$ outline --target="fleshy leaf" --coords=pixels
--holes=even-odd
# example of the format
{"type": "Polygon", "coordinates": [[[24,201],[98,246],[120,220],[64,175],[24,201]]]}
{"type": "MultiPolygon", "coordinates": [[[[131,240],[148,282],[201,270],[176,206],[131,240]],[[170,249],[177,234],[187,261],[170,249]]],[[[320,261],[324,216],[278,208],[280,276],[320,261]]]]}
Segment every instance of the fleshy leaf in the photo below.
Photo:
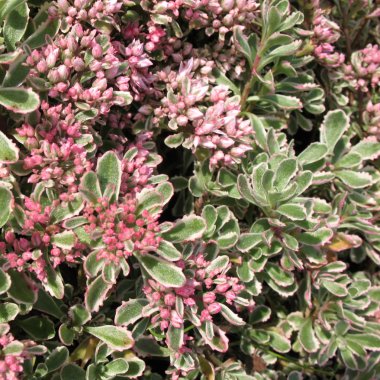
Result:
{"type": "Polygon", "coordinates": [[[124,303],[116,309],[115,320],[115,325],[120,325],[127,326],[135,322],[142,317],[142,313],[143,307],[147,305],[148,301],[144,299],[133,299],[124,303]]]}
{"type": "Polygon", "coordinates": [[[17,304],[8,302],[5,302],[0,304],[0,323],[6,323],[11,321],[15,319],[19,312],[19,308],[17,304]]]}
{"type": "Polygon", "coordinates": [[[92,327],[85,327],[83,330],[99,339],[105,343],[112,349],[116,351],[123,351],[128,349],[132,347],[134,343],[131,332],[126,329],[126,328],[109,325],[102,325],[104,326],[92,327]]]}
{"type": "Polygon", "coordinates": [[[16,113],[26,114],[34,111],[38,108],[40,104],[40,100],[38,95],[31,89],[18,88],[14,87],[0,87],[0,105],[4,106],[7,109],[16,113]]]}
{"type": "Polygon", "coordinates": [[[332,153],[337,143],[343,135],[349,126],[349,118],[344,111],[340,110],[334,110],[328,112],[324,119],[323,123],[320,130],[321,136],[321,142],[325,144],[328,148],[328,152],[332,153]]]}
{"type": "Polygon", "coordinates": [[[29,8],[25,1],[24,1],[16,7],[11,10],[5,21],[3,31],[4,36],[4,40],[7,46],[8,50],[12,51],[16,48],[16,44],[21,40],[26,30],[28,22],[29,14],[29,8]]]}
{"type": "Polygon", "coordinates": [[[198,216],[192,215],[183,218],[175,223],[172,228],[162,233],[162,237],[166,240],[176,243],[176,242],[191,241],[201,237],[206,228],[206,224],[204,220],[198,216]]]}
{"type": "Polygon", "coordinates": [[[319,343],[315,336],[314,330],[313,329],[312,320],[309,318],[307,318],[301,327],[299,334],[299,339],[302,346],[308,353],[312,353],[317,351],[319,347],[319,343]]]}
{"type": "Polygon", "coordinates": [[[16,162],[19,158],[19,150],[15,144],[2,132],[0,130],[0,164],[5,163],[11,163],[16,162]]]}
{"type": "Polygon", "coordinates": [[[295,204],[284,204],[277,208],[277,212],[284,216],[285,216],[291,220],[305,220],[306,216],[306,210],[303,206],[295,204]]]}
{"type": "Polygon", "coordinates": [[[106,153],[99,159],[97,167],[97,174],[99,181],[102,194],[104,194],[106,189],[109,185],[113,186],[113,194],[109,202],[113,202],[118,198],[120,189],[121,179],[121,163],[117,156],[114,152],[110,151],[106,153]]]}
{"type": "Polygon", "coordinates": [[[100,307],[103,303],[108,291],[112,288],[112,284],[105,282],[100,274],[87,288],[85,298],[85,302],[86,306],[89,311],[98,311],[100,307]]]}
{"type": "Polygon", "coordinates": [[[182,272],[180,268],[171,263],[167,261],[157,257],[150,254],[142,254],[138,258],[142,266],[148,273],[154,279],[160,283],[165,286],[172,287],[180,287],[184,284],[186,279],[182,272]]]}
{"type": "Polygon", "coordinates": [[[371,185],[373,180],[371,175],[369,173],[350,170],[340,170],[335,172],[336,176],[340,179],[348,186],[354,189],[361,188],[363,188],[371,185]]]}

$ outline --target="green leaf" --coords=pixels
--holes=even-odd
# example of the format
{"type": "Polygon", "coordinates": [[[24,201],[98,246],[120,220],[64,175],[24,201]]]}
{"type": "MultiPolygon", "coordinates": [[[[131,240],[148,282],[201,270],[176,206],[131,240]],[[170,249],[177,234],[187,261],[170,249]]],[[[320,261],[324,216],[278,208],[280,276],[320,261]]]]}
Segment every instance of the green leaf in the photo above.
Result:
{"type": "Polygon", "coordinates": [[[266,271],[268,276],[279,286],[284,287],[288,287],[294,284],[295,281],[292,273],[286,271],[276,264],[268,262],[267,264],[266,271]]]}
{"type": "Polygon", "coordinates": [[[121,167],[121,163],[116,154],[112,151],[108,151],[99,159],[96,172],[98,177],[102,194],[106,191],[107,186],[111,185],[114,191],[112,196],[110,200],[111,203],[118,199],[119,195],[121,180],[121,174],[122,176],[121,167]]]}
{"type": "Polygon", "coordinates": [[[85,370],[78,366],[78,365],[70,363],[62,367],[60,374],[60,379],[63,380],[85,380],[86,378],[86,374],[85,370]]]}
{"type": "Polygon", "coordinates": [[[263,322],[265,322],[270,319],[271,314],[271,310],[269,307],[262,305],[257,305],[252,312],[249,317],[249,322],[252,324],[263,322]]]}
{"type": "Polygon", "coordinates": [[[341,138],[349,126],[349,118],[344,111],[340,110],[334,110],[328,112],[324,119],[323,123],[320,129],[321,138],[320,138],[322,143],[326,144],[328,148],[329,153],[332,153],[337,143],[341,138]]]}
{"type": "Polygon", "coordinates": [[[159,193],[162,195],[161,205],[166,205],[170,200],[173,196],[174,192],[174,188],[172,184],[169,182],[162,182],[157,186],[155,190],[159,193]]]}
{"type": "Polygon", "coordinates": [[[13,197],[11,192],[7,188],[3,187],[0,186],[0,228],[4,226],[7,222],[11,214],[13,197]]]}
{"type": "Polygon", "coordinates": [[[35,289],[35,284],[32,284],[31,280],[25,275],[15,270],[9,270],[8,273],[11,279],[11,285],[8,291],[8,294],[11,298],[20,303],[31,304],[35,303],[37,299],[37,292],[35,289]]]}
{"type": "Polygon", "coordinates": [[[372,177],[369,173],[365,172],[361,172],[350,170],[340,170],[335,172],[336,176],[344,183],[348,186],[354,189],[363,188],[371,185],[373,181],[372,177]]]}
{"type": "Polygon", "coordinates": [[[319,341],[316,339],[311,318],[307,318],[303,324],[302,325],[299,334],[299,340],[301,344],[305,351],[309,352],[307,353],[312,353],[317,351],[319,347],[319,341]]]}
{"type": "Polygon", "coordinates": [[[142,313],[143,307],[147,305],[148,301],[144,299],[132,299],[124,303],[116,309],[115,318],[115,324],[120,325],[127,326],[134,323],[142,317],[142,313]]]}
{"type": "Polygon", "coordinates": [[[340,350],[340,354],[344,363],[347,368],[355,370],[358,369],[358,364],[357,359],[349,348],[342,348],[341,346],[340,350]]]}
{"type": "Polygon", "coordinates": [[[313,232],[307,232],[301,233],[298,237],[298,241],[301,243],[308,245],[321,245],[329,241],[333,234],[332,230],[331,230],[327,228],[323,227],[313,232]]]}
{"type": "Polygon", "coordinates": [[[147,337],[143,336],[136,341],[134,349],[139,353],[143,355],[148,355],[154,357],[166,357],[170,355],[170,352],[168,348],[158,345],[158,343],[151,337],[147,337]]]}
{"type": "Polygon", "coordinates": [[[0,87],[0,105],[4,106],[7,109],[16,113],[26,114],[34,111],[38,108],[40,104],[40,100],[38,95],[30,89],[19,88],[11,87],[0,87]]]}
{"type": "Polygon", "coordinates": [[[64,344],[67,345],[72,345],[73,342],[76,334],[74,330],[70,327],[67,326],[67,324],[63,323],[59,328],[58,332],[60,341],[64,344]]]}
{"type": "Polygon", "coordinates": [[[178,351],[182,346],[184,342],[184,330],[183,326],[178,328],[173,326],[174,325],[170,325],[167,334],[168,347],[174,351],[178,351]]]}
{"type": "Polygon", "coordinates": [[[248,181],[247,177],[243,174],[239,174],[238,179],[238,190],[244,200],[250,203],[257,205],[257,201],[256,200],[252,194],[252,189],[248,181]]]}
{"type": "Polygon", "coordinates": [[[305,207],[300,205],[294,204],[284,204],[277,208],[277,212],[282,215],[285,216],[291,220],[305,220],[306,218],[306,211],[305,207]]]}
{"type": "Polygon", "coordinates": [[[378,335],[372,334],[346,334],[344,338],[348,340],[346,341],[351,341],[356,343],[364,347],[365,349],[373,351],[380,351],[380,338],[378,335]]]}
{"type": "Polygon", "coordinates": [[[34,316],[27,319],[16,322],[24,331],[30,335],[30,337],[36,340],[45,340],[52,339],[55,335],[54,323],[48,318],[44,316],[34,316]]]}
{"type": "Polygon", "coordinates": [[[81,326],[90,321],[91,317],[91,315],[87,309],[81,304],[76,304],[69,309],[69,315],[72,322],[74,326],[81,326]]]}
{"type": "Polygon", "coordinates": [[[65,220],[62,224],[63,228],[68,229],[74,229],[88,223],[88,219],[84,217],[80,216],[78,216],[65,220]]]}
{"type": "Polygon", "coordinates": [[[373,160],[380,156],[380,143],[376,141],[364,139],[350,149],[350,152],[358,154],[361,156],[362,160],[373,160]]]}
{"type": "Polygon", "coordinates": [[[128,349],[132,347],[134,343],[131,332],[126,329],[126,328],[109,325],[104,325],[97,327],[84,327],[84,331],[96,337],[105,343],[112,349],[116,351],[123,351],[128,349]]]}
{"type": "Polygon", "coordinates": [[[328,151],[327,145],[320,143],[316,142],[311,144],[308,147],[300,153],[297,158],[299,163],[302,165],[309,164],[316,162],[325,157],[328,151]]]}
{"type": "Polygon", "coordinates": [[[360,165],[362,161],[362,157],[357,153],[351,152],[349,152],[342,157],[336,162],[334,166],[336,169],[347,168],[349,169],[360,165]]]}
{"type": "Polygon", "coordinates": [[[132,358],[128,357],[127,359],[129,366],[128,370],[125,375],[131,378],[136,378],[141,377],[145,369],[145,362],[139,358],[135,357],[132,358]]]}
{"type": "Polygon", "coordinates": [[[61,233],[56,234],[51,237],[51,243],[55,245],[60,248],[69,250],[70,249],[75,245],[75,242],[76,238],[74,232],[70,231],[65,231],[61,233]]]}
{"type": "Polygon", "coordinates": [[[237,244],[237,248],[242,252],[246,252],[258,245],[259,243],[263,241],[263,239],[262,234],[258,233],[242,233],[239,240],[237,244]]]}
{"type": "Polygon", "coordinates": [[[27,58],[27,54],[19,53],[17,57],[9,66],[7,70],[2,83],[3,87],[17,87],[21,85],[24,81],[30,72],[30,68],[25,65],[25,62],[27,58]]]}
{"type": "Polygon", "coordinates": [[[0,304],[0,323],[6,323],[11,321],[15,319],[19,312],[19,308],[17,304],[6,302],[0,304]]]}
{"type": "MultiPolygon", "coordinates": [[[[260,102],[261,101],[265,101],[272,104],[281,109],[287,110],[302,109],[302,102],[297,97],[281,95],[279,94],[275,94],[273,95],[264,95],[259,97],[260,102]]],[[[250,98],[248,98],[249,102],[250,98]]]]}
{"type": "Polygon", "coordinates": [[[278,190],[281,191],[285,189],[291,179],[292,178],[293,178],[296,173],[297,169],[297,161],[294,159],[286,159],[281,162],[276,171],[275,181],[275,185],[278,190]]]}
{"type": "Polygon", "coordinates": [[[228,267],[229,261],[229,257],[225,255],[221,256],[220,256],[213,260],[211,262],[206,268],[206,273],[210,274],[212,272],[221,273],[228,267]]]}
{"type": "Polygon", "coordinates": [[[69,218],[74,216],[80,213],[84,206],[84,203],[82,197],[78,194],[76,194],[76,198],[72,201],[67,203],[66,205],[62,204],[57,207],[53,209],[50,215],[50,222],[51,224],[55,224],[69,218]]]}
{"type": "Polygon", "coordinates": [[[280,57],[293,55],[299,48],[302,44],[302,40],[296,40],[288,44],[280,46],[274,49],[267,54],[260,62],[258,69],[259,71],[265,67],[267,65],[275,60],[280,57]]]}
{"type": "Polygon", "coordinates": [[[100,307],[103,303],[108,291],[112,288],[112,284],[105,281],[100,274],[89,286],[88,285],[85,296],[85,300],[86,308],[91,312],[95,311],[96,313],[100,307]]]}
{"type": "Polygon", "coordinates": [[[33,305],[34,309],[38,310],[53,316],[58,319],[60,319],[67,314],[64,312],[60,309],[61,304],[60,301],[55,300],[55,299],[42,289],[40,289],[38,293],[38,298],[35,304],[33,305]]]}
{"type": "Polygon", "coordinates": [[[220,85],[224,85],[228,87],[235,95],[240,95],[240,91],[238,87],[229,79],[218,69],[214,69],[213,72],[212,72],[216,80],[216,84],[217,83],[220,85]]]}
{"type": "Polygon", "coordinates": [[[285,337],[278,333],[273,331],[267,331],[270,337],[269,343],[272,348],[276,351],[282,353],[286,353],[290,351],[291,347],[290,341],[285,337]]]}
{"type": "Polygon", "coordinates": [[[80,190],[84,197],[89,201],[94,204],[98,204],[98,199],[102,197],[102,193],[100,188],[100,184],[97,176],[95,172],[90,171],[90,172],[85,173],[81,180],[80,186],[80,190]]]}
{"type": "Polygon", "coordinates": [[[169,261],[178,261],[182,256],[181,252],[177,250],[175,246],[171,243],[164,240],[162,240],[159,245],[156,252],[159,255],[163,258],[169,261]]]}
{"type": "Polygon", "coordinates": [[[348,291],[345,285],[342,284],[334,281],[330,281],[324,280],[320,283],[322,283],[323,287],[327,289],[329,292],[338,297],[345,297],[348,293],[348,291]]]}
{"type": "Polygon", "coordinates": [[[167,146],[171,148],[176,148],[182,144],[184,140],[184,136],[183,132],[182,132],[167,136],[164,141],[167,146]]]}
{"type": "Polygon", "coordinates": [[[45,364],[47,367],[49,373],[54,371],[62,367],[65,363],[69,357],[69,352],[67,348],[62,346],[55,349],[54,349],[48,357],[45,362],[45,364]]]}
{"type": "Polygon", "coordinates": [[[201,237],[206,228],[206,224],[202,217],[191,215],[190,216],[186,216],[182,219],[177,221],[170,229],[162,233],[162,237],[166,240],[176,243],[177,242],[190,241],[195,240],[201,237]]]}
{"type": "Polygon", "coordinates": [[[28,22],[29,16],[29,8],[26,3],[27,2],[22,2],[10,12],[5,21],[3,30],[4,40],[9,51],[13,51],[16,47],[16,43],[21,40],[26,30],[28,22]]]}
{"type": "Polygon", "coordinates": [[[43,284],[46,290],[53,296],[58,299],[62,299],[64,295],[64,287],[63,280],[59,272],[59,269],[55,270],[52,266],[48,260],[46,260],[46,265],[45,269],[47,274],[47,282],[43,284]]]}
{"type": "Polygon", "coordinates": [[[250,120],[252,126],[253,126],[255,141],[260,148],[264,150],[267,150],[267,136],[265,128],[260,118],[255,115],[251,113],[247,113],[247,115],[250,120]]]}
{"type": "Polygon", "coordinates": [[[240,326],[241,326],[245,325],[245,321],[241,318],[225,305],[221,303],[219,304],[221,307],[221,313],[226,320],[233,325],[240,326]]]}
{"type": "Polygon", "coordinates": [[[124,358],[117,358],[110,362],[104,366],[104,374],[110,378],[112,378],[115,376],[119,375],[124,374],[128,371],[129,367],[129,365],[128,361],[124,358]]]}
{"type": "Polygon", "coordinates": [[[52,38],[56,35],[59,29],[61,22],[60,18],[48,18],[46,21],[40,24],[35,32],[31,35],[24,41],[24,45],[27,45],[31,49],[36,49],[46,44],[46,37],[49,36],[52,38]]]}
{"type": "Polygon", "coordinates": [[[16,8],[20,6],[25,0],[0,0],[0,22],[2,22],[9,13],[16,8]]]}
{"type": "Polygon", "coordinates": [[[139,255],[138,259],[143,267],[148,273],[151,277],[163,285],[169,287],[179,287],[183,286],[186,280],[185,276],[183,274],[181,269],[173,264],[167,261],[157,257],[150,254],[142,254],[144,255],[139,255]]]}
{"type": "Polygon", "coordinates": [[[5,163],[12,163],[18,161],[19,157],[19,150],[15,144],[2,132],[0,130],[0,164],[5,163]]]}
{"type": "Polygon", "coordinates": [[[115,99],[115,104],[119,105],[120,106],[126,106],[132,103],[133,99],[133,98],[130,92],[124,91],[114,91],[113,94],[117,99],[115,99]]]}
{"type": "Polygon", "coordinates": [[[156,208],[161,206],[163,202],[163,198],[161,194],[158,192],[153,190],[145,189],[137,196],[138,204],[136,210],[136,214],[140,214],[145,210],[149,211],[156,208]]]}
{"type": "Polygon", "coordinates": [[[255,57],[255,53],[251,48],[250,44],[249,44],[247,39],[244,35],[242,31],[242,27],[236,26],[233,31],[233,37],[236,43],[235,45],[238,51],[239,50],[246,57],[250,65],[251,68],[253,63],[255,57]]]}

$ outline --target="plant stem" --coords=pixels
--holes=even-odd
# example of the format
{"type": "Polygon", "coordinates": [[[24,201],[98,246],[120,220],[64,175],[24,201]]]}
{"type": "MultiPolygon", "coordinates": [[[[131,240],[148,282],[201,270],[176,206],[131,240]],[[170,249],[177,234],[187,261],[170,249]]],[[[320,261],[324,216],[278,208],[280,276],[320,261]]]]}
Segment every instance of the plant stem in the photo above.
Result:
{"type": "Polygon", "coordinates": [[[261,54],[261,49],[263,45],[260,41],[260,45],[257,51],[257,53],[254,61],[252,67],[250,80],[247,82],[243,90],[241,100],[241,109],[244,110],[246,104],[247,98],[248,98],[252,88],[257,76],[257,70],[261,59],[260,52],[261,54]]]}

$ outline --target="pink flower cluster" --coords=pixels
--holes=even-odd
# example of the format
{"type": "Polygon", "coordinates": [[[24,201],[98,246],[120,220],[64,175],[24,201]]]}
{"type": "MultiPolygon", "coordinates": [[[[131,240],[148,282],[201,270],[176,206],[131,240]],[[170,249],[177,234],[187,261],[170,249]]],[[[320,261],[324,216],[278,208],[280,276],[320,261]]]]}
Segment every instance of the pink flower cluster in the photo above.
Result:
{"type": "Polygon", "coordinates": [[[252,149],[250,138],[252,134],[252,128],[249,121],[239,118],[240,106],[238,97],[229,97],[229,90],[224,86],[218,86],[211,88],[204,79],[195,78],[192,72],[193,66],[192,58],[185,64],[181,64],[178,74],[169,73],[163,72],[158,73],[160,79],[167,82],[168,94],[161,102],[162,106],[154,110],[155,117],[153,121],[157,126],[165,118],[169,120],[169,128],[184,133],[185,137],[184,146],[191,147],[194,151],[199,147],[205,148],[211,152],[210,165],[230,165],[244,156],[246,152],[252,149]],[[210,104],[207,108],[203,106],[206,100],[210,104]],[[210,90],[210,96],[206,95],[210,90]]]}
{"type": "Polygon", "coordinates": [[[323,65],[330,67],[338,67],[344,62],[345,58],[344,54],[335,51],[334,43],[340,38],[340,29],[338,25],[324,16],[323,12],[319,6],[319,1],[316,2],[316,8],[313,21],[313,35],[312,40],[314,47],[314,54],[317,60],[323,65]]]}
{"type": "Polygon", "coordinates": [[[222,309],[221,304],[226,303],[232,305],[239,292],[244,288],[236,277],[232,277],[227,275],[230,266],[222,270],[206,271],[211,262],[206,260],[203,254],[199,253],[191,256],[185,261],[176,262],[183,269],[187,269],[193,273],[192,277],[187,279],[186,284],[179,288],[174,288],[166,287],[153,280],[149,280],[143,291],[150,304],[142,311],[148,315],[156,314],[151,319],[152,325],[158,325],[163,332],[168,329],[170,325],[176,328],[183,327],[186,319],[199,328],[206,321],[212,322],[216,315],[220,314],[222,309]]]}
{"type": "Polygon", "coordinates": [[[380,50],[378,45],[369,44],[367,47],[352,54],[351,60],[351,64],[345,65],[343,69],[344,74],[344,78],[352,88],[364,92],[368,92],[372,88],[378,87],[380,82],[380,50]]]}
{"type": "Polygon", "coordinates": [[[83,0],[74,0],[72,3],[67,0],[57,0],[56,5],[49,8],[50,15],[54,17],[58,16],[63,17],[67,25],[72,25],[76,22],[87,22],[94,26],[95,22],[111,18],[116,14],[120,12],[122,5],[128,2],[124,0],[119,1],[117,0],[112,1],[102,0],[93,1],[83,0]]]}
{"type": "Polygon", "coordinates": [[[143,210],[140,216],[137,212],[137,203],[136,199],[125,199],[123,203],[119,204],[109,204],[109,201],[105,199],[99,199],[97,205],[87,204],[84,210],[83,215],[90,223],[84,227],[87,233],[101,236],[104,247],[99,250],[97,255],[98,259],[104,259],[108,262],[113,262],[118,263],[121,258],[126,258],[132,255],[132,252],[136,252],[145,253],[151,250],[155,251],[160,243],[161,239],[157,234],[159,231],[157,219],[160,215],[151,216],[147,210],[143,210]]]}
{"type": "Polygon", "coordinates": [[[142,133],[137,136],[135,143],[129,145],[129,151],[136,152],[130,157],[122,159],[122,176],[120,192],[123,196],[129,194],[135,196],[144,189],[152,189],[154,186],[148,183],[149,179],[153,174],[156,163],[149,162],[149,160],[151,153],[145,146],[152,136],[151,132],[147,133],[142,133]]]}
{"type": "Polygon", "coordinates": [[[374,136],[379,142],[380,140],[380,103],[373,104],[371,101],[369,101],[363,114],[363,120],[365,124],[367,133],[371,136],[374,136]]]}
{"type": "Polygon", "coordinates": [[[188,1],[178,0],[167,1],[155,0],[143,0],[141,3],[143,8],[153,14],[152,18],[162,16],[168,23],[172,20],[181,17],[189,23],[190,28],[197,29],[203,28],[209,36],[215,33],[219,33],[219,37],[222,41],[225,35],[232,30],[232,27],[237,24],[249,27],[251,26],[259,11],[259,3],[253,0],[225,0],[221,1],[215,0],[192,0],[188,1]]]}
{"type": "MultiPolygon", "coordinates": [[[[20,351],[20,347],[12,352],[4,354],[3,350],[11,347],[9,345],[18,345],[23,346],[23,343],[15,340],[12,334],[8,332],[9,330],[9,325],[1,325],[3,334],[0,338],[0,380],[17,380],[21,379],[23,371],[23,364],[25,359],[28,355],[21,346],[21,353],[20,351]]],[[[34,345],[34,342],[28,340],[27,345],[34,345]]]]}
{"type": "MultiPolygon", "coordinates": [[[[51,242],[52,235],[61,232],[62,228],[57,225],[49,225],[50,216],[52,207],[48,206],[44,207],[38,202],[25,196],[24,202],[25,220],[21,237],[16,237],[15,233],[11,231],[6,231],[4,242],[0,242],[0,252],[7,261],[6,267],[16,269],[21,272],[26,271],[34,274],[42,282],[46,282],[47,278],[46,267],[46,262],[43,253],[46,249],[49,253],[51,264],[55,267],[64,262],[71,263],[75,263],[77,258],[81,256],[82,252],[86,247],[81,243],[77,241],[72,250],[67,250],[59,248],[51,242]]],[[[60,204],[60,200],[53,203],[60,204]]]]}

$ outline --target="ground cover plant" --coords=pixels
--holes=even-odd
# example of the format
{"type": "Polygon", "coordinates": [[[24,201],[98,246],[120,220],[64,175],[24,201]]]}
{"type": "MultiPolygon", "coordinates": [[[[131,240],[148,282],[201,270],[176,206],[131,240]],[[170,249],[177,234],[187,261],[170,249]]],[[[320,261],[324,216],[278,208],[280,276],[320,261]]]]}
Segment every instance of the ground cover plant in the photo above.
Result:
{"type": "Polygon", "coordinates": [[[0,380],[101,380],[142,379],[147,380],[380,379],[380,10],[379,0],[56,0],[0,0],[0,380]]]}

